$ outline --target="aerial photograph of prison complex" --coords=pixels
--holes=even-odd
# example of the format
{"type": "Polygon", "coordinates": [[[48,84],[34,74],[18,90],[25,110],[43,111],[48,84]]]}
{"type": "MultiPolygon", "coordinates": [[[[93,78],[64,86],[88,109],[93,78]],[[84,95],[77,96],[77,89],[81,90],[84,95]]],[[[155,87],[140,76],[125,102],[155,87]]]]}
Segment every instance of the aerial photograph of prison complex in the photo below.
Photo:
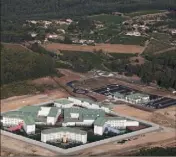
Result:
{"type": "Polygon", "coordinates": [[[1,117],[1,121],[2,129],[15,134],[24,136],[31,139],[36,140],[55,146],[66,149],[77,146],[105,139],[110,138],[124,134],[127,134],[134,131],[152,127],[152,126],[138,121],[123,117],[112,114],[111,110],[107,107],[100,103],[97,103],[89,99],[72,97],[71,97],[54,100],[53,102],[47,102],[42,105],[41,104],[33,106],[25,106],[16,110],[3,113],[1,117]]]}

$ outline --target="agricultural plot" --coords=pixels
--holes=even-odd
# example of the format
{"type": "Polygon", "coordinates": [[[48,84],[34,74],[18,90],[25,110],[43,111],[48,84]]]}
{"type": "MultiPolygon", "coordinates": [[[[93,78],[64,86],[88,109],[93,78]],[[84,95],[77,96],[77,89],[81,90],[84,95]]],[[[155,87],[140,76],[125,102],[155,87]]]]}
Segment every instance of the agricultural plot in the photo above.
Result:
{"type": "Polygon", "coordinates": [[[27,52],[32,51],[23,46],[19,44],[6,43],[2,43],[3,47],[14,51],[22,51],[27,52]]]}
{"type": "Polygon", "coordinates": [[[171,37],[169,34],[163,33],[153,33],[149,35],[155,39],[166,42],[170,42],[168,41],[172,38],[171,37]]]}
{"type": "Polygon", "coordinates": [[[113,28],[113,29],[109,27],[105,27],[107,28],[97,30],[93,33],[95,34],[90,34],[89,32],[84,34],[83,33],[83,38],[89,40],[93,40],[97,43],[105,43],[115,35],[119,34],[120,33],[120,29],[116,28],[113,28]]]}
{"type": "Polygon", "coordinates": [[[143,54],[154,54],[159,51],[166,49],[168,49],[172,47],[174,47],[168,43],[160,41],[153,39],[152,39],[147,47],[144,51],[143,54]]]}
{"type": "Polygon", "coordinates": [[[137,45],[144,46],[145,43],[147,39],[146,37],[139,36],[141,37],[132,36],[122,35],[118,35],[114,37],[110,40],[111,45],[112,44],[117,44],[132,45],[137,45]]]}
{"type": "Polygon", "coordinates": [[[112,15],[105,14],[101,14],[99,15],[94,15],[89,17],[90,19],[102,22],[106,24],[114,23],[115,24],[120,24],[121,23],[126,19],[120,16],[112,15]]]}
{"type": "Polygon", "coordinates": [[[145,10],[143,11],[135,12],[124,14],[127,16],[133,17],[138,16],[150,14],[162,13],[166,11],[164,10],[145,10]]]}

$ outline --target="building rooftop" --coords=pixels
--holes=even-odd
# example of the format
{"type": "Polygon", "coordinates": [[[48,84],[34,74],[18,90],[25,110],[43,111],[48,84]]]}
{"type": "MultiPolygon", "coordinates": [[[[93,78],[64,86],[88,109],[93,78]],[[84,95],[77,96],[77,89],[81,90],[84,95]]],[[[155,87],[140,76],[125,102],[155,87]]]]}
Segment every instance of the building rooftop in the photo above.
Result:
{"type": "Polygon", "coordinates": [[[103,110],[99,109],[92,109],[76,108],[67,108],[65,109],[64,110],[64,121],[66,122],[70,122],[68,121],[72,122],[74,121],[70,114],[73,113],[78,113],[79,115],[79,121],[83,121],[85,119],[87,120],[96,119],[98,116],[103,117],[105,116],[105,112],[103,110]]]}
{"type": "Polygon", "coordinates": [[[92,101],[94,100],[83,98],[76,98],[78,99],[82,101],[83,102],[87,102],[91,104],[96,102],[92,101]]]}
{"type": "Polygon", "coordinates": [[[127,120],[125,118],[121,117],[99,117],[95,120],[94,125],[101,126],[103,126],[107,121],[112,120],[127,120]]]}
{"type": "Polygon", "coordinates": [[[51,108],[48,115],[46,116],[49,117],[57,117],[55,116],[59,113],[57,112],[61,112],[61,109],[57,107],[51,107],[51,108]]]}
{"type": "Polygon", "coordinates": [[[38,113],[38,111],[42,108],[39,106],[25,106],[21,108],[20,107],[19,111],[25,112],[29,112],[32,113],[30,112],[34,113],[38,113]]]}
{"type": "Polygon", "coordinates": [[[14,118],[19,118],[23,120],[27,125],[31,125],[35,124],[35,119],[34,121],[35,116],[32,115],[34,114],[25,113],[21,111],[12,111],[4,113],[3,112],[2,116],[14,118]]]}
{"type": "Polygon", "coordinates": [[[87,133],[87,132],[82,130],[73,128],[65,127],[60,127],[56,128],[48,129],[42,131],[41,133],[44,134],[49,134],[53,133],[62,132],[66,133],[67,132],[79,134],[84,135],[88,134],[87,133]]]}
{"type": "Polygon", "coordinates": [[[149,97],[149,95],[140,93],[135,93],[133,94],[128,95],[125,97],[132,99],[138,99],[144,97],[149,97]]]}
{"type": "Polygon", "coordinates": [[[63,98],[61,99],[54,100],[55,103],[58,103],[64,105],[72,103],[74,103],[66,98],[63,98]]]}
{"type": "Polygon", "coordinates": [[[120,97],[121,98],[126,97],[124,95],[118,92],[116,92],[112,94],[116,97],[120,97]]]}
{"type": "Polygon", "coordinates": [[[26,116],[28,117],[23,116],[23,119],[26,125],[34,125],[35,123],[35,121],[33,117],[31,116],[26,116]]]}

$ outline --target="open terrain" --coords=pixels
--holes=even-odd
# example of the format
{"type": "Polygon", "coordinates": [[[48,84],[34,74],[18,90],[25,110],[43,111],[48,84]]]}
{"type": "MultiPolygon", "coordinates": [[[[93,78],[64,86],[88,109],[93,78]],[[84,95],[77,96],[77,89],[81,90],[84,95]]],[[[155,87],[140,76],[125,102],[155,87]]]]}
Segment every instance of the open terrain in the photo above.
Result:
{"type": "Polygon", "coordinates": [[[21,44],[7,43],[2,43],[2,44],[4,47],[5,48],[18,51],[26,51],[24,52],[29,51],[33,52],[31,50],[21,44]]]}
{"type": "MultiPolygon", "coordinates": [[[[162,131],[149,133],[139,137],[134,138],[130,141],[126,142],[123,144],[119,144],[115,142],[99,146],[76,153],[74,153],[78,156],[83,156],[96,155],[100,156],[107,155],[116,155],[121,153],[125,153],[128,147],[128,151],[134,151],[139,150],[139,148],[147,147],[152,146],[162,146],[162,147],[175,145],[175,131],[174,127],[175,113],[175,106],[159,110],[152,112],[145,111],[131,107],[125,104],[121,104],[114,107],[114,111],[122,114],[139,118],[145,120],[151,121],[156,123],[162,126],[165,126],[162,131]]],[[[2,112],[19,108],[19,107],[27,105],[31,105],[63,97],[67,97],[69,94],[66,93],[65,90],[61,91],[62,90],[53,90],[46,94],[28,95],[18,97],[14,97],[6,99],[1,100],[1,106],[2,112]]],[[[1,136],[2,140],[3,140],[2,145],[2,151],[8,155],[12,152],[16,152],[22,154],[36,154],[50,156],[54,155],[54,153],[46,150],[44,152],[43,149],[39,147],[33,147],[33,146],[23,142],[21,142],[15,139],[11,139],[5,136],[1,136]],[[9,149],[13,146],[13,150],[9,149]],[[27,146],[30,148],[26,150],[27,146]],[[20,149],[19,150],[19,145],[20,142],[20,149]]],[[[128,85],[129,84],[119,80],[113,79],[103,78],[95,79],[94,78],[84,81],[84,85],[91,87],[89,88],[95,87],[99,87],[105,85],[105,84],[116,83],[128,85]]],[[[75,73],[69,70],[59,69],[61,73],[65,75],[58,79],[63,86],[67,81],[78,79],[84,79],[87,77],[91,77],[90,75],[88,76],[79,73],[75,73]]],[[[41,79],[37,79],[33,82],[38,84],[42,82],[47,84],[50,79],[47,77],[41,79]]],[[[129,85],[134,86],[139,89],[142,87],[130,84],[129,85]]],[[[158,90],[154,89],[153,88],[154,92],[158,92],[158,90]]],[[[143,90],[148,89],[146,86],[143,90]]],[[[161,92],[162,94],[166,94],[165,92],[161,92]]],[[[49,81],[53,84],[54,82],[49,81]]]]}
{"type": "Polygon", "coordinates": [[[47,50],[52,51],[64,50],[75,51],[83,51],[92,52],[96,50],[102,50],[106,52],[113,53],[142,53],[142,52],[144,48],[145,47],[134,45],[129,45],[113,44],[96,44],[96,46],[80,45],[63,44],[57,43],[48,43],[50,44],[43,45],[47,50]]]}

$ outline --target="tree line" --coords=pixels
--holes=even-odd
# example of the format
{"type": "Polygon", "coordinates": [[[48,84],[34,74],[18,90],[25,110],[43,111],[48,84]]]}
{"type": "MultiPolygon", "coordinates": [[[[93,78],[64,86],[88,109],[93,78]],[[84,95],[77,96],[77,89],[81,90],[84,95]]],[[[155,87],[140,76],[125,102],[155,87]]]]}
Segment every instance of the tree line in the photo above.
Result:
{"type": "Polygon", "coordinates": [[[139,1],[125,0],[91,0],[72,0],[74,1],[68,0],[36,0],[27,0],[29,1],[23,0],[1,0],[1,16],[2,18],[15,19],[21,18],[26,19],[30,19],[63,18],[70,18],[91,15],[91,14],[106,13],[110,13],[114,11],[124,12],[129,12],[141,10],[162,9],[176,8],[175,0],[167,0],[169,1],[161,0],[150,1],[146,0],[139,1]]]}

